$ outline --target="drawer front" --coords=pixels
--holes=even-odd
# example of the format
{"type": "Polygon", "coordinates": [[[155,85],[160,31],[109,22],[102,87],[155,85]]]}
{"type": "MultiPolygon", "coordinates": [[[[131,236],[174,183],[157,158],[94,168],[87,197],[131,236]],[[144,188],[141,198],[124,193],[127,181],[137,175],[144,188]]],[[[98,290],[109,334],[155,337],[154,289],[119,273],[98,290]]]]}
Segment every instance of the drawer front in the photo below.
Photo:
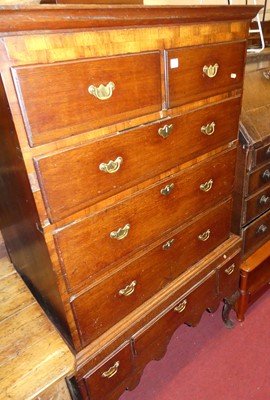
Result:
{"type": "Polygon", "coordinates": [[[245,57],[246,47],[245,42],[235,42],[237,43],[221,44],[198,47],[192,47],[167,51],[168,89],[168,107],[173,107],[177,106],[211,96],[237,88],[241,88],[243,79],[243,65],[245,57]]]}
{"type": "Polygon", "coordinates": [[[94,400],[99,400],[106,399],[110,393],[111,398],[118,398],[125,389],[125,380],[132,372],[132,355],[130,345],[128,342],[122,349],[105,362],[97,367],[96,369],[91,371],[83,377],[83,381],[87,389],[89,399],[94,400]],[[116,397],[113,397],[114,392],[116,397]],[[118,396],[116,396],[117,392],[118,396]]]}
{"type": "Polygon", "coordinates": [[[270,208],[270,188],[268,183],[268,187],[263,188],[263,189],[251,196],[246,200],[246,212],[245,223],[248,223],[258,216],[259,216],[270,208]]]}
{"type": "Polygon", "coordinates": [[[164,355],[164,349],[168,343],[172,335],[179,326],[184,323],[187,323],[191,325],[196,325],[202,314],[211,304],[212,301],[217,297],[216,278],[215,273],[188,295],[184,296],[179,293],[180,298],[178,302],[174,302],[171,308],[170,308],[152,325],[146,329],[144,329],[136,334],[133,339],[136,355],[136,368],[139,372],[151,359],[159,358],[164,355]]]}
{"type": "Polygon", "coordinates": [[[238,131],[238,121],[240,110],[240,97],[232,100],[227,101],[156,124],[152,124],[117,134],[74,149],[43,157],[35,160],[36,168],[44,198],[52,220],[58,220],[95,202],[151,177],[189,160],[215,148],[236,139],[238,131]],[[72,199],[69,198],[72,191],[72,199]]]}
{"type": "Polygon", "coordinates": [[[156,293],[193,264],[205,256],[212,250],[228,238],[230,230],[230,221],[231,201],[228,201],[197,220],[143,256],[127,265],[116,273],[75,299],[72,303],[78,327],[83,345],[87,345],[90,341],[95,339],[156,293]],[[114,311],[112,315],[111,311],[112,304],[114,311]]]}
{"type": "Polygon", "coordinates": [[[152,52],[133,55],[94,59],[46,65],[28,66],[15,68],[13,72],[30,144],[34,146],[49,142],[82,132],[105,126],[156,111],[161,109],[161,87],[160,56],[159,52],[152,52]]]}
{"type": "Polygon", "coordinates": [[[257,149],[256,151],[255,149],[255,160],[256,166],[259,166],[261,164],[269,162],[270,158],[270,146],[268,143],[267,145],[257,149]]]}
{"type": "Polygon", "coordinates": [[[243,230],[244,254],[246,255],[250,254],[254,251],[269,239],[270,235],[270,211],[268,211],[257,219],[251,223],[243,230]]]}
{"type": "Polygon", "coordinates": [[[248,194],[252,194],[261,189],[264,188],[269,185],[270,181],[270,163],[259,168],[253,172],[249,174],[248,175],[248,194]]]}
{"type": "Polygon", "coordinates": [[[68,277],[72,274],[76,274],[83,270],[88,270],[88,275],[92,276],[110,264],[152,241],[166,232],[181,225],[191,217],[206,210],[231,194],[234,176],[235,149],[231,149],[211,159],[198,164],[172,176],[168,179],[121,202],[105,210],[56,231],[54,235],[59,255],[59,259],[68,277]]]}
{"type": "Polygon", "coordinates": [[[219,289],[220,297],[223,298],[229,298],[239,289],[240,269],[241,256],[241,252],[240,252],[235,256],[218,270],[219,276],[219,289]]]}

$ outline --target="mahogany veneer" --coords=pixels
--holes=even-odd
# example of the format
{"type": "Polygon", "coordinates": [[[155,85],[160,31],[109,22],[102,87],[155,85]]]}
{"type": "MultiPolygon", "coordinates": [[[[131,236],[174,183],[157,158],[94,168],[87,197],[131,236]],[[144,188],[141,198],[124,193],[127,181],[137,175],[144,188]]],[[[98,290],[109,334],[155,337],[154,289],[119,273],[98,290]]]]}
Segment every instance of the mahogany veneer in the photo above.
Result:
{"type": "Polygon", "coordinates": [[[66,5],[0,7],[1,135],[0,157],[1,225],[8,250],[17,269],[41,300],[73,347],[76,354],[76,371],[73,377],[82,398],[94,400],[117,399],[126,388],[132,389],[138,382],[146,363],[162,356],[175,329],[182,323],[196,325],[206,309],[214,311],[224,299],[223,321],[230,327],[229,314],[238,292],[241,239],[231,232],[232,202],[239,118],[249,22],[260,8],[251,6],[171,7],[66,5]]]}

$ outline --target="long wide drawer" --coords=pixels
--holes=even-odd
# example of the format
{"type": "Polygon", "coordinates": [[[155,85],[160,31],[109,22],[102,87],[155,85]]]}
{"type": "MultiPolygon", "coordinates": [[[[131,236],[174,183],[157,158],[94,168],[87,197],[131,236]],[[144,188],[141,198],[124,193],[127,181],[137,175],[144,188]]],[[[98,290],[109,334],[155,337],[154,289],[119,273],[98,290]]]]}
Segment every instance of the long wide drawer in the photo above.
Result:
{"type": "Polygon", "coordinates": [[[80,275],[83,270],[83,277],[88,270],[88,276],[92,276],[104,269],[105,267],[126,256],[161,236],[167,231],[171,231],[181,225],[191,217],[210,208],[230,195],[232,191],[234,176],[234,168],[232,167],[235,163],[236,149],[234,148],[217,155],[212,158],[199,163],[152,186],[104,210],[61,228],[54,232],[55,239],[60,261],[68,280],[72,276],[80,275]]]}
{"type": "Polygon", "coordinates": [[[35,159],[36,168],[43,196],[52,221],[58,220],[115,193],[132,186],[145,179],[156,175],[202,154],[224,144],[236,139],[238,131],[238,121],[240,110],[240,97],[238,97],[182,115],[172,119],[126,131],[73,149],[51,155],[41,156],[35,159]]]}
{"type": "Polygon", "coordinates": [[[146,327],[133,336],[134,345],[136,356],[136,369],[139,373],[150,360],[160,358],[164,355],[164,351],[172,335],[179,326],[184,323],[192,324],[196,324],[205,310],[212,305],[213,301],[218,300],[217,289],[217,283],[214,271],[208,278],[203,281],[195,288],[185,294],[179,290],[179,299],[172,304],[168,309],[155,320],[153,324],[146,327]]]}
{"type": "Polygon", "coordinates": [[[228,91],[237,88],[241,88],[243,79],[243,66],[246,50],[246,42],[236,42],[234,43],[229,43],[169,50],[167,56],[168,84],[168,106],[173,107],[228,91]]]}
{"type": "Polygon", "coordinates": [[[18,94],[30,145],[35,146],[82,132],[105,126],[156,111],[161,110],[161,85],[160,52],[152,52],[114,57],[41,65],[18,67],[12,70],[18,94]]]}
{"type": "Polygon", "coordinates": [[[199,281],[197,285],[189,289],[185,288],[185,292],[179,289],[179,299],[175,301],[157,318],[151,323],[144,327],[133,336],[134,348],[136,356],[135,361],[135,367],[138,373],[142,370],[147,363],[153,359],[161,358],[173,333],[181,324],[186,323],[191,326],[195,326],[201,318],[203,312],[207,309],[215,308],[223,297],[230,296],[235,293],[238,288],[239,275],[240,249],[239,253],[227,262],[221,266],[217,266],[216,273],[214,271],[204,278],[199,281]]]}
{"type": "Polygon", "coordinates": [[[141,257],[134,260],[72,301],[75,318],[83,345],[87,344],[98,337],[169,283],[173,279],[185,271],[193,264],[205,256],[229,237],[230,229],[231,200],[228,201],[204,214],[183,229],[168,238],[162,243],[141,257]],[[112,305],[115,313],[110,313],[112,305]]]}

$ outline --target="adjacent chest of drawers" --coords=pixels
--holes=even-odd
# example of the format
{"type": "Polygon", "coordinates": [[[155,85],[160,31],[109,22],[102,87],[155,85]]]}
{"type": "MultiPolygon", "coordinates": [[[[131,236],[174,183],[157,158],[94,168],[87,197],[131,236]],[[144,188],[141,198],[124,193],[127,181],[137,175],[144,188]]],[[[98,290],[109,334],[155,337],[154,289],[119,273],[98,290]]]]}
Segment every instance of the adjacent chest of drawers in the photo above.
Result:
{"type": "Polygon", "coordinates": [[[243,320],[247,306],[255,300],[264,288],[268,287],[269,277],[269,265],[270,213],[270,133],[269,116],[270,94],[270,59],[268,54],[263,53],[257,56],[251,56],[248,61],[244,81],[243,103],[241,117],[236,173],[236,180],[234,202],[234,215],[233,222],[235,231],[243,237],[241,276],[240,284],[241,296],[237,305],[238,320],[243,320]]]}
{"type": "Polygon", "coordinates": [[[0,9],[2,37],[0,42],[1,70],[0,100],[1,106],[1,226],[8,250],[16,267],[45,306],[71,344],[77,355],[77,372],[75,376],[82,398],[94,400],[117,399],[126,387],[131,389],[136,385],[147,362],[164,354],[168,342],[175,329],[182,323],[196,325],[205,309],[215,310],[222,299],[231,299],[238,287],[241,240],[231,232],[232,197],[235,169],[237,139],[248,28],[250,20],[258,11],[257,7],[131,7],[45,6],[0,9]]]}

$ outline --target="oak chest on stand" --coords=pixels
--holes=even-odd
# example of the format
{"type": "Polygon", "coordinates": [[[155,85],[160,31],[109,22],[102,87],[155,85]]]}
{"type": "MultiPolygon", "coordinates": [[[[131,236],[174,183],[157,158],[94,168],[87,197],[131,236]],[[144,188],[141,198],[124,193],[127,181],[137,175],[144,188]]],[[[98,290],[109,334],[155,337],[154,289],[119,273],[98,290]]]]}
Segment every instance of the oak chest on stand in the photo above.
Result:
{"type": "Polygon", "coordinates": [[[228,314],[238,287],[241,239],[231,231],[232,193],[234,181],[238,127],[249,22],[259,9],[253,6],[185,7],[142,7],[52,6],[1,7],[0,69],[1,73],[0,97],[1,105],[1,228],[13,263],[43,303],[71,344],[77,359],[76,381],[83,399],[99,400],[117,399],[126,388],[132,389],[136,385],[147,362],[162,356],[173,333],[180,324],[196,325],[205,309],[214,311],[225,298],[224,321],[230,326],[228,314]]]}

